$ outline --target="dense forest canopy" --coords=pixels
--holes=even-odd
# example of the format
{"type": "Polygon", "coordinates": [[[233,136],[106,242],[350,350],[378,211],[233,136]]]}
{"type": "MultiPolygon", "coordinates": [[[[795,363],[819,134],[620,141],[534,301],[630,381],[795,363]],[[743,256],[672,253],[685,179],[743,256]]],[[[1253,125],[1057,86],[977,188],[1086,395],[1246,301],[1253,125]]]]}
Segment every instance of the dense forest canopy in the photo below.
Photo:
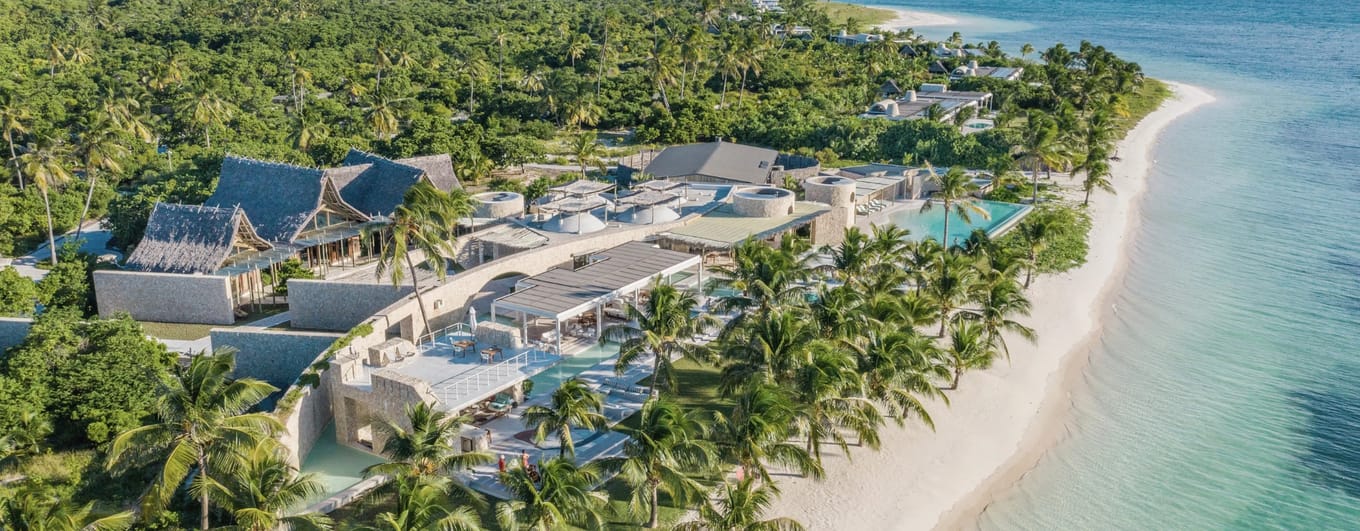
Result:
{"type": "MultiPolygon", "coordinates": [[[[811,0],[786,1],[784,14],[755,13],[746,2],[692,1],[356,1],[53,1],[1,0],[0,115],[5,150],[18,156],[0,172],[0,255],[25,252],[45,237],[41,191],[23,190],[16,169],[52,182],[51,213],[57,232],[114,210],[115,245],[134,243],[150,204],[158,200],[196,202],[208,195],[223,152],[308,165],[336,164],[350,146],[396,157],[435,153],[452,153],[462,179],[475,182],[494,168],[537,160],[559,150],[553,139],[563,128],[633,129],[637,143],[681,143],[722,137],[820,156],[824,161],[930,159],[938,165],[1005,166],[1016,136],[1005,129],[964,136],[948,124],[865,121],[855,118],[887,78],[906,84],[928,80],[929,57],[906,57],[892,41],[855,47],[830,43],[831,23],[811,0]],[[815,38],[787,40],[775,34],[776,24],[809,26],[815,38]]],[[[1088,105],[1074,95],[1096,88],[1115,94],[1131,91],[1139,70],[1085,43],[1079,52],[1056,47],[1043,55],[1061,67],[1026,74],[1044,85],[990,83],[1002,107],[1057,110],[1064,105],[1088,105]],[[1109,75],[1085,76],[1067,67],[1076,59],[1111,68],[1109,75]]],[[[992,42],[983,63],[1013,63],[992,42]]]]}

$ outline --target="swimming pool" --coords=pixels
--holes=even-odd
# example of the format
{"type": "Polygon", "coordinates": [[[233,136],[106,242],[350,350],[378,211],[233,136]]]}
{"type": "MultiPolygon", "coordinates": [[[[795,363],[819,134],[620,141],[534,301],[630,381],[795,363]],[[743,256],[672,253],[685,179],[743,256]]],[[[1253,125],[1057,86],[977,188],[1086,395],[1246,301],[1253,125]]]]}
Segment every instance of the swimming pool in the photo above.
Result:
{"type": "Polygon", "coordinates": [[[540,395],[553,392],[564,382],[576,376],[618,353],[619,345],[614,343],[607,343],[603,345],[593,344],[581,352],[564,357],[559,363],[530,378],[533,383],[532,395],[540,395]]]}
{"type": "Polygon", "coordinates": [[[326,427],[300,467],[300,474],[315,474],[315,478],[322,484],[322,494],[304,501],[303,506],[320,501],[358,483],[364,479],[363,470],[371,465],[385,462],[383,458],[337,443],[335,423],[331,422],[326,427]]]}
{"type": "MultiPolygon", "coordinates": [[[[970,221],[966,222],[954,212],[949,213],[949,232],[947,239],[951,245],[958,245],[965,242],[974,229],[985,229],[990,237],[997,237],[1012,227],[1031,210],[1032,206],[992,201],[981,200],[977,203],[990,215],[986,217],[974,214],[970,216],[970,221]]],[[[930,210],[923,212],[918,209],[907,209],[889,214],[889,221],[896,226],[910,230],[910,238],[917,240],[928,238],[940,239],[943,229],[945,212],[942,203],[935,202],[930,210]]]]}

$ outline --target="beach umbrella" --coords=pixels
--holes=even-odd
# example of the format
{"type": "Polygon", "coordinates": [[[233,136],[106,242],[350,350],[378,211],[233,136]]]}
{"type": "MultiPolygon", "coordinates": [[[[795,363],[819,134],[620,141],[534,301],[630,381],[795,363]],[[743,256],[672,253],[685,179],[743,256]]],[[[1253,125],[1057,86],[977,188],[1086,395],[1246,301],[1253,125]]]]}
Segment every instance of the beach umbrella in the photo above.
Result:
{"type": "Polygon", "coordinates": [[[468,313],[468,323],[470,331],[475,332],[477,327],[476,312],[475,307],[470,306],[468,313]]]}

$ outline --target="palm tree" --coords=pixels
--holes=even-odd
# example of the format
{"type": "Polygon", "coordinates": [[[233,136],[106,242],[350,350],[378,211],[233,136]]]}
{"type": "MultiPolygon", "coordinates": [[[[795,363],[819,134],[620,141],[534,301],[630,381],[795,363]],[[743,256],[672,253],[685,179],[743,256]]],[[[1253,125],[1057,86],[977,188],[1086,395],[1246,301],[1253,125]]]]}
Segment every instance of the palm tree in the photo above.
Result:
{"type": "Polygon", "coordinates": [[[976,369],[990,367],[996,352],[987,342],[983,327],[975,323],[963,319],[955,322],[951,329],[949,346],[946,350],[953,369],[953,380],[948,389],[957,389],[962,372],[966,369],[976,369]]]}
{"type": "Polygon", "coordinates": [[[977,308],[967,308],[958,313],[960,317],[977,323],[983,328],[987,344],[993,348],[1000,346],[1009,360],[1009,349],[1002,332],[1012,332],[1033,344],[1038,338],[1034,330],[1012,319],[1015,316],[1029,316],[1032,304],[1025,296],[1022,288],[1015,277],[1015,265],[1005,268],[988,267],[982,274],[981,284],[974,297],[977,308]]]}
{"type": "Polygon", "coordinates": [[[815,321],[807,318],[806,312],[794,307],[780,307],[747,321],[730,331],[722,341],[722,357],[725,362],[721,377],[721,388],[728,392],[751,385],[770,383],[780,384],[790,382],[798,369],[807,363],[818,346],[816,342],[820,331],[815,321]]]}
{"type": "Polygon", "coordinates": [[[667,87],[678,83],[674,71],[678,64],[677,57],[678,51],[674,42],[669,39],[659,38],[648,52],[646,58],[647,71],[654,85],[660,93],[665,108],[668,112],[670,108],[667,87]]]}
{"type": "Polygon", "coordinates": [[[620,343],[619,355],[615,365],[616,372],[622,374],[628,366],[645,355],[653,355],[652,379],[649,396],[655,398],[662,387],[672,391],[677,390],[672,361],[677,356],[695,359],[705,359],[708,353],[704,347],[688,340],[716,323],[716,319],[707,314],[694,315],[699,303],[694,295],[665,282],[658,275],[648,289],[650,296],[644,304],[627,303],[626,312],[628,319],[638,325],[621,324],[608,327],[601,333],[601,342],[620,343]]]}
{"type": "Polygon", "coordinates": [[[197,469],[190,490],[200,498],[200,529],[209,529],[210,506],[213,464],[217,458],[230,459],[229,449],[254,442],[282,429],[282,425],[269,413],[246,413],[276,390],[272,385],[250,378],[230,379],[235,367],[235,350],[222,347],[211,354],[203,353],[193,358],[188,366],[176,365],[155,407],[158,422],[126,431],[114,439],[109,450],[108,467],[112,468],[131,453],[143,454],[163,450],[167,456],[143,502],[143,514],[155,514],[165,506],[193,469],[197,469]]]}
{"type": "Polygon", "coordinates": [[[936,200],[942,202],[945,212],[940,242],[947,249],[957,244],[948,240],[950,213],[956,215],[964,222],[971,222],[971,216],[976,214],[988,220],[990,214],[980,204],[974,194],[978,189],[972,178],[965,173],[962,167],[954,166],[942,175],[935,171],[927,161],[926,166],[931,181],[939,188],[932,196],[932,201],[928,201],[922,206],[922,211],[929,211],[936,200]]]}
{"type": "Polygon", "coordinates": [[[1080,168],[1085,175],[1082,185],[1084,193],[1083,206],[1088,206],[1091,195],[1094,190],[1101,190],[1116,194],[1116,190],[1110,180],[1111,174],[1109,163],[1105,152],[1100,149],[1092,149],[1086,155],[1086,159],[1080,168]]]}
{"type": "Polygon", "coordinates": [[[1022,142],[1018,149],[1021,162],[1029,167],[1032,173],[1032,204],[1038,204],[1038,179],[1040,168],[1046,166],[1056,166],[1060,161],[1060,137],[1058,129],[1053,119],[1041,111],[1031,110],[1021,136],[1022,142]]]}
{"type": "Polygon", "coordinates": [[[309,150],[315,143],[330,136],[330,130],[325,123],[318,121],[308,122],[305,116],[300,116],[297,123],[297,128],[294,135],[294,145],[299,149],[305,151],[309,150]]]}
{"type": "Polygon", "coordinates": [[[398,484],[398,500],[396,510],[381,513],[376,516],[372,525],[357,527],[363,531],[479,531],[483,528],[479,517],[474,508],[466,505],[454,507],[437,482],[417,481],[410,484],[398,484]]]}
{"type": "Polygon", "coordinates": [[[1034,214],[1026,217],[1017,227],[1017,232],[1024,243],[1027,252],[1026,263],[1026,274],[1023,287],[1028,288],[1038,264],[1039,254],[1046,249],[1050,241],[1056,237],[1062,226],[1054,217],[1044,212],[1035,212],[1034,214]]]}
{"type": "Polygon", "coordinates": [[[236,113],[234,107],[219,96],[213,83],[209,81],[199,81],[192,87],[189,97],[182,101],[178,111],[186,116],[189,122],[203,133],[206,147],[211,149],[211,131],[221,127],[236,113]]]}
{"type": "Polygon", "coordinates": [[[367,109],[367,119],[370,127],[373,131],[375,138],[381,140],[392,139],[400,130],[400,104],[406,100],[405,98],[391,99],[383,97],[367,109]]]}
{"type": "Polygon", "coordinates": [[[796,409],[795,424],[806,439],[806,450],[815,462],[822,464],[822,441],[828,441],[839,447],[844,454],[849,455],[849,443],[846,432],[854,434],[860,442],[875,450],[879,448],[878,428],[884,423],[878,409],[864,395],[864,381],[852,356],[842,350],[834,348],[819,348],[814,350],[810,360],[797,369],[791,387],[795,402],[801,406],[796,409]]]}
{"type": "Polygon", "coordinates": [[[10,160],[15,169],[20,191],[24,189],[25,185],[23,173],[16,150],[15,136],[28,133],[32,116],[26,107],[20,105],[13,94],[9,94],[0,107],[0,130],[9,146],[10,160]]]}
{"type": "Polygon", "coordinates": [[[311,474],[298,476],[296,468],[287,461],[287,451],[272,439],[263,439],[254,445],[237,449],[229,467],[216,474],[225,479],[215,484],[212,489],[218,505],[229,509],[237,525],[221,528],[239,531],[272,531],[276,529],[305,530],[328,530],[333,526],[329,517],[315,513],[291,514],[291,509],[324,492],[324,486],[311,474]]]}
{"type": "Polygon", "coordinates": [[[574,68],[577,60],[581,58],[592,45],[591,41],[589,36],[584,34],[576,34],[568,40],[564,53],[568,58],[570,65],[574,68]]]}
{"type": "Polygon", "coordinates": [[[725,105],[725,99],[729,78],[740,76],[743,72],[741,58],[738,51],[735,46],[729,45],[721,49],[716,60],[716,66],[722,78],[722,89],[720,99],[720,107],[725,105]]]}
{"type": "MultiPolygon", "coordinates": [[[[451,474],[474,466],[494,462],[493,456],[484,452],[460,452],[453,443],[471,419],[465,416],[453,416],[446,412],[438,410],[423,402],[418,402],[404,407],[405,419],[381,419],[376,428],[382,439],[382,452],[390,461],[373,465],[365,469],[366,476],[387,475],[403,480],[416,480],[433,479],[451,474]]],[[[464,490],[470,499],[480,499],[476,495],[464,490]]]]}
{"type": "Polygon", "coordinates": [[[123,171],[119,159],[130,154],[129,150],[121,144],[118,131],[108,119],[92,115],[87,118],[77,142],[77,153],[83,163],[88,183],[87,195],[77,225],[75,239],[79,239],[83,229],[83,225],[88,215],[99,171],[105,171],[116,173],[123,171]]]}
{"type": "Polygon", "coordinates": [[[374,66],[376,75],[374,92],[379,92],[381,87],[381,83],[383,71],[392,67],[392,61],[390,51],[380,45],[375,48],[375,57],[374,66]]]}
{"type": "Polygon", "coordinates": [[[543,461],[538,468],[539,479],[535,480],[523,467],[515,466],[499,475],[499,480],[511,496],[510,501],[499,503],[496,508],[497,522],[503,530],[535,529],[545,531],[573,525],[587,529],[601,529],[605,526],[602,508],[607,500],[605,494],[594,491],[601,481],[599,467],[594,464],[579,466],[567,458],[560,457],[543,461]]]}
{"type": "Polygon", "coordinates": [[[567,124],[579,129],[583,126],[593,126],[598,123],[604,111],[594,100],[582,99],[578,99],[569,106],[566,120],[567,124]]]}
{"type": "Polygon", "coordinates": [[[0,499],[0,528],[17,531],[119,531],[129,528],[134,521],[133,512],[125,511],[102,517],[93,516],[94,502],[81,506],[74,506],[47,486],[29,481],[0,499]]]}
{"type": "Polygon", "coordinates": [[[706,439],[708,435],[707,426],[692,412],[664,398],[646,402],[639,414],[636,428],[621,425],[616,429],[629,437],[624,447],[623,456],[602,460],[602,468],[608,471],[617,472],[632,491],[627,507],[633,516],[640,516],[645,508],[648,513],[647,528],[656,528],[659,524],[659,494],[664,493],[681,506],[687,506],[690,500],[701,497],[705,491],[704,486],[689,476],[707,470],[716,460],[716,447],[706,439]]]}
{"type": "Polygon", "coordinates": [[[1022,58],[1027,58],[1027,56],[1035,52],[1033,45],[1029,43],[1024,43],[1021,48],[1022,58]]]}
{"type": "Polygon", "coordinates": [[[926,296],[939,309],[937,317],[940,321],[940,330],[937,337],[944,337],[946,326],[953,317],[953,311],[969,299],[976,288],[977,271],[972,265],[973,258],[952,248],[941,255],[940,266],[931,282],[927,285],[926,296]]]}
{"type": "Polygon", "coordinates": [[[375,273],[379,278],[388,273],[393,286],[400,286],[408,273],[419,305],[424,331],[431,331],[419,283],[417,265],[412,253],[420,252],[424,263],[442,283],[447,273],[446,260],[454,255],[453,245],[454,231],[458,221],[470,215],[473,209],[471,200],[463,190],[442,191],[423,180],[407,190],[402,204],[397,206],[387,227],[379,229],[384,240],[375,273]]]}
{"type": "Polygon", "coordinates": [[[551,396],[551,406],[536,405],[527,408],[523,414],[523,422],[526,427],[535,431],[534,439],[536,443],[542,443],[550,433],[555,433],[559,440],[559,457],[574,456],[575,444],[571,429],[578,428],[597,430],[608,428],[608,421],[602,414],[604,404],[602,396],[592,391],[583,380],[575,378],[565,381],[551,396]]]}
{"type": "Polygon", "coordinates": [[[753,478],[747,478],[735,484],[725,482],[720,496],[709,501],[698,510],[698,520],[681,523],[675,527],[676,531],[801,531],[805,528],[798,522],[790,518],[784,517],[770,519],[762,519],[763,514],[768,510],[778,493],[773,484],[756,486],[753,478]]]}
{"type": "Polygon", "coordinates": [[[883,406],[887,413],[899,426],[904,425],[907,418],[914,415],[919,418],[929,427],[934,428],[933,420],[923,403],[925,398],[938,398],[947,401],[934,382],[949,377],[948,366],[942,362],[942,353],[933,340],[917,333],[910,326],[902,327],[895,323],[881,323],[867,328],[863,337],[843,342],[856,358],[859,373],[863,375],[865,395],[883,406]]]}
{"type": "Polygon", "coordinates": [[[600,156],[603,152],[603,146],[596,141],[596,133],[592,132],[581,132],[572,137],[570,146],[571,152],[575,157],[580,168],[581,176],[585,178],[587,166],[596,165],[600,156]]]}
{"type": "Polygon", "coordinates": [[[722,455],[740,466],[744,477],[758,476],[765,481],[770,481],[769,465],[787,466],[818,479],[824,475],[823,468],[805,449],[788,441],[793,431],[798,406],[784,390],[773,384],[759,384],[750,387],[738,397],[730,416],[714,413],[714,438],[722,455]]]}
{"type": "Polygon", "coordinates": [[[22,157],[24,171],[28,173],[39,191],[44,203],[47,223],[48,243],[51,264],[55,266],[58,262],[50,197],[52,189],[63,185],[71,180],[71,175],[65,167],[67,152],[66,147],[47,139],[36,147],[31,147],[22,157]]]}

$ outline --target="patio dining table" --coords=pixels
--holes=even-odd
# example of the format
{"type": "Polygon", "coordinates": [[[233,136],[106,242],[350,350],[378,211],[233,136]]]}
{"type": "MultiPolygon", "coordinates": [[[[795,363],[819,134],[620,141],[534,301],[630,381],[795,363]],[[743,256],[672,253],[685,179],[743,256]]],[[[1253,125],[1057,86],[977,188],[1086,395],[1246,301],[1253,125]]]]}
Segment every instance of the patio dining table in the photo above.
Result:
{"type": "Polygon", "coordinates": [[[497,357],[502,355],[502,349],[498,347],[487,347],[489,348],[482,349],[480,353],[484,361],[488,363],[494,362],[497,357]]]}
{"type": "Polygon", "coordinates": [[[459,340],[453,342],[452,345],[455,349],[455,353],[460,356],[467,353],[476,345],[475,341],[469,340],[459,340]]]}

